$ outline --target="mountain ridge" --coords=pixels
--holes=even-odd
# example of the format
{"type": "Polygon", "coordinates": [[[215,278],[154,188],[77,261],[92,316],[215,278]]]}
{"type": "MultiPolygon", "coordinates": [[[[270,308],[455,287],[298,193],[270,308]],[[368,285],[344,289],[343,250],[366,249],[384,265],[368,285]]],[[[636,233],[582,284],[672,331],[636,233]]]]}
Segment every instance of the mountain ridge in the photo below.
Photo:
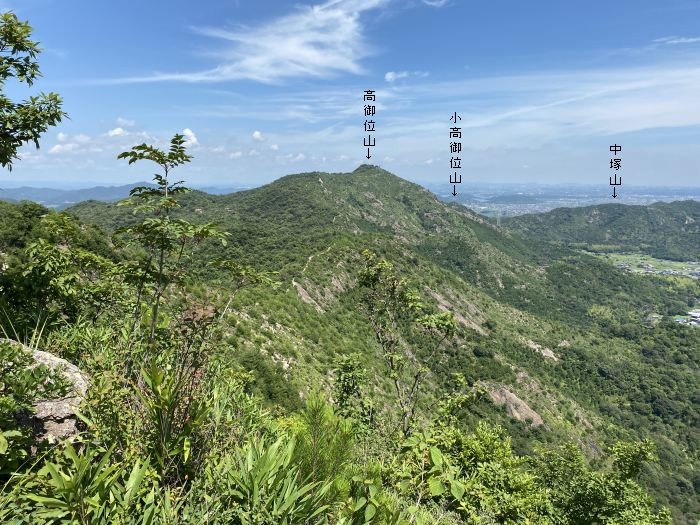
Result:
{"type": "MultiPolygon", "coordinates": [[[[335,357],[356,351],[362,352],[367,367],[378,374],[374,384],[381,399],[392,402],[366,319],[358,310],[356,285],[361,249],[369,248],[392,261],[428,302],[441,309],[454,311],[459,326],[458,347],[431,365],[430,394],[420,408],[425,413],[446,388],[452,373],[463,372],[471,384],[488,384],[490,400],[479,401],[465,417],[465,424],[474,424],[480,418],[499,421],[513,434],[517,449],[526,452],[547,442],[573,439],[593,457],[614,438],[650,436],[665,445],[662,465],[645,473],[660,500],[673,504],[675,516],[696,516],[700,510],[668,487],[692,486],[696,431],[676,419],[682,412],[686,422],[698,416],[682,392],[694,388],[698,357],[693,348],[697,334],[667,322],[650,330],[644,320],[650,314],[672,315],[688,308],[688,302],[700,295],[696,282],[673,283],[656,277],[629,275],[596,258],[499,227],[460,205],[442,203],[430,191],[376,167],[364,165],[350,173],[309,172],[287,176],[260,188],[218,197],[195,191],[182,197],[183,207],[173,215],[197,222],[213,221],[232,234],[226,248],[203,247],[211,256],[225,256],[275,272],[282,286],[275,294],[244,290],[233,305],[243,320],[229,335],[241,361],[267,378],[266,394],[275,401],[295,403],[293,390],[305,396],[308,384],[326,385],[335,357]],[[535,427],[525,419],[531,409],[537,415],[535,427]],[[675,388],[665,385],[661,374],[674,378],[675,388]],[[243,310],[242,304],[257,305],[243,310]]],[[[134,219],[122,207],[89,201],[67,210],[81,219],[113,230],[134,219]]],[[[217,283],[222,278],[194,265],[192,271],[217,283]]]]}

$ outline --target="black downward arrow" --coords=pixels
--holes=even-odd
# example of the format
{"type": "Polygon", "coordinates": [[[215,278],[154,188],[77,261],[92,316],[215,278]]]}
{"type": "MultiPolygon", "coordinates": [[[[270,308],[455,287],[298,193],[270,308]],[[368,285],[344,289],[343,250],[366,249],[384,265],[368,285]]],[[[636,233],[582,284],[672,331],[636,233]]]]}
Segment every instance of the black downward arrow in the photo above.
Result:
{"type": "Polygon", "coordinates": [[[616,186],[615,188],[614,186],[613,191],[612,197],[615,198],[617,197],[616,190],[616,186]]]}
{"type": "Polygon", "coordinates": [[[457,194],[456,189],[456,185],[453,185],[453,193],[452,191],[453,196],[456,196],[457,194]]]}
{"type": "Polygon", "coordinates": [[[369,159],[371,158],[370,152],[370,148],[368,148],[368,150],[366,158],[369,159]]]}

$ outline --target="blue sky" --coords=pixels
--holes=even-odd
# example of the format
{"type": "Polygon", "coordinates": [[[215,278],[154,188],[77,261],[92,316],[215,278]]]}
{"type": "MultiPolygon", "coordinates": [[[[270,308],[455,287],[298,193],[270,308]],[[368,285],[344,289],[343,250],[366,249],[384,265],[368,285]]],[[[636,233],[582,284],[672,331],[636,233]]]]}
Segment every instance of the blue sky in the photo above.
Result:
{"type": "Polygon", "coordinates": [[[71,119],[45,134],[41,149],[25,148],[13,172],[0,171],[0,184],[47,183],[57,186],[123,183],[151,178],[151,166],[128,166],[115,155],[142,141],[164,145],[175,132],[185,132],[195,161],[179,174],[194,185],[258,185],[290,173],[306,171],[350,171],[366,160],[362,94],[365,89],[377,90],[376,143],[371,161],[405,178],[423,182],[447,182],[449,175],[449,116],[456,111],[462,118],[462,174],[467,181],[607,184],[610,144],[622,144],[624,183],[639,185],[700,185],[700,3],[696,0],[633,0],[573,2],[554,0],[341,0],[288,2],[267,0],[140,1],[98,2],[83,0],[0,0],[0,9],[11,9],[31,23],[44,50],[40,58],[44,78],[31,90],[8,84],[7,92],[16,99],[40,90],[60,92],[71,119]]]}

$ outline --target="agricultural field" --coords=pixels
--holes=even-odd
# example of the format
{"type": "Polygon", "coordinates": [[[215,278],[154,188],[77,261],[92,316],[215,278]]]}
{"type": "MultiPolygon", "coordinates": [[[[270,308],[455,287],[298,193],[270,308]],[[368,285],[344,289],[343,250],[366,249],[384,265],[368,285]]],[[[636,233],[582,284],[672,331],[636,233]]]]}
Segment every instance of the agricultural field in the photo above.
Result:
{"type": "Polygon", "coordinates": [[[700,277],[700,261],[675,261],[656,258],[642,253],[605,253],[587,252],[607,261],[619,268],[628,270],[633,273],[641,273],[661,275],[677,275],[695,278],[700,277]]]}

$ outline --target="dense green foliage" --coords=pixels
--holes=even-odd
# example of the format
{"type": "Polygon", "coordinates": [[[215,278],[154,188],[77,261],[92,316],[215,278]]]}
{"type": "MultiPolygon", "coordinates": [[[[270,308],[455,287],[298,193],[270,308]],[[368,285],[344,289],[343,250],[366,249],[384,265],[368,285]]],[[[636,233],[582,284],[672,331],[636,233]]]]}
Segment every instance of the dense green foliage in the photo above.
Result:
{"type": "MultiPolygon", "coordinates": [[[[508,234],[461,207],[441,204],[425,190],[370,166],[337,176],[318,173],[290,176],[260,189],[221,197],[180,190],[169,182],[167,153],[143,145],[123,157],[156,161],[164,170],[153,187],[136,188],[124,207],[87,201],[62,215],[27,203],[8,206],[0,231],[6,268],[0,276],[8,325],[30,334],[38,318],[44,327],[40,345],[73,361],[92,376],[82,415],[87,428],[75,445],[63,444],[21,468],[3,489],[1,519],[13,523],[426,523],[692,523],[696,518],[697,402],[683,393],[697,391],[699,331],[665,321],[651,327],[643,320],[648,313],[675,314],[698,296],[697,282],[626,275],[591,257],[508,234]],[[544,422],[512,417],[497,401],[504,390],[526,402],[544,422]]],[[[179,160],[188,159],[176,135],[170,147],[179,160]]]]}
{"type": "Polygon", "coordinates": [[[700,259],[700,202],[688,200],[670,203],[657,203],[647,206],[633,206],[617,204],[608,204],[575,208],[559,208],[543,214],[531,214],[504,219],[502,223],[505,227],[542,240],[554,241],[595,250],[625,250],[645,253],[658,258],[685,261],[696,261],[700,259]]]}
{"type": "MultiPolygon", "coordinates": [[[[514,448],[521,454],[532,454],[538,446],[577,441],[588,458],[595,459],[617,439],[651,438],[660,446],[660,466],[646,469],[641,475],[661,501],[671,505],[677,523],[692,522],[699,511],[696,505],[697,403],[686,393],[697,391],[698,331],[666,322],[650,327],[645,319],[651,312],[669,316],[684,312],[700,294],[696,281],[626,274],[593,257],[500,230],[462,207],[442,204],[424,189],[367,165],[350,174],[313,173],[289,176],[257,190],[222,196],[193,192],[184,196],[175,216],[201,221],[215,221],[231,235],[225,248],[203,245],[202,253],[233,258],[278,273],[279,289],[242,290],[231,306],[242,315],[228,331],[227,340],[236,350],[234,359],[261,378],[253,390],[292,410],[300,404],[293,390],[307,392],[309,385],[329,385],[327,373],[350,354],[360,352],[360,369],[369,371],[368,391],[374,393],[374,404],[352,401],[352,410],[384,423],[397,415],[377,414],[378,407],[398,401],[374,330],[362,305],[363,295],[358,285],[362,249],[369,248],[392,262],[429,307],[452,311],[457,321],[456,341],[430,362],[424,397],[417,405],[422,420],[447,386],[453,372],[462,372],[470,385],[481,385],[493,393],[503,384],[542,416],[546,425],[532,427],[511,417],[486,394],[460,414],[467,429],[484,419],[500,422],[513,437],[514,448]],[[551,350],[558,361],[544,357],[536,348],[551,350]]],[[[111,205],[88,201],[69,210],[84,220],[112,230],[133,219],[111,205]]],[[[201,266],[190,268],[196,279],[225,285],[223,275],[201,266]]]]}

